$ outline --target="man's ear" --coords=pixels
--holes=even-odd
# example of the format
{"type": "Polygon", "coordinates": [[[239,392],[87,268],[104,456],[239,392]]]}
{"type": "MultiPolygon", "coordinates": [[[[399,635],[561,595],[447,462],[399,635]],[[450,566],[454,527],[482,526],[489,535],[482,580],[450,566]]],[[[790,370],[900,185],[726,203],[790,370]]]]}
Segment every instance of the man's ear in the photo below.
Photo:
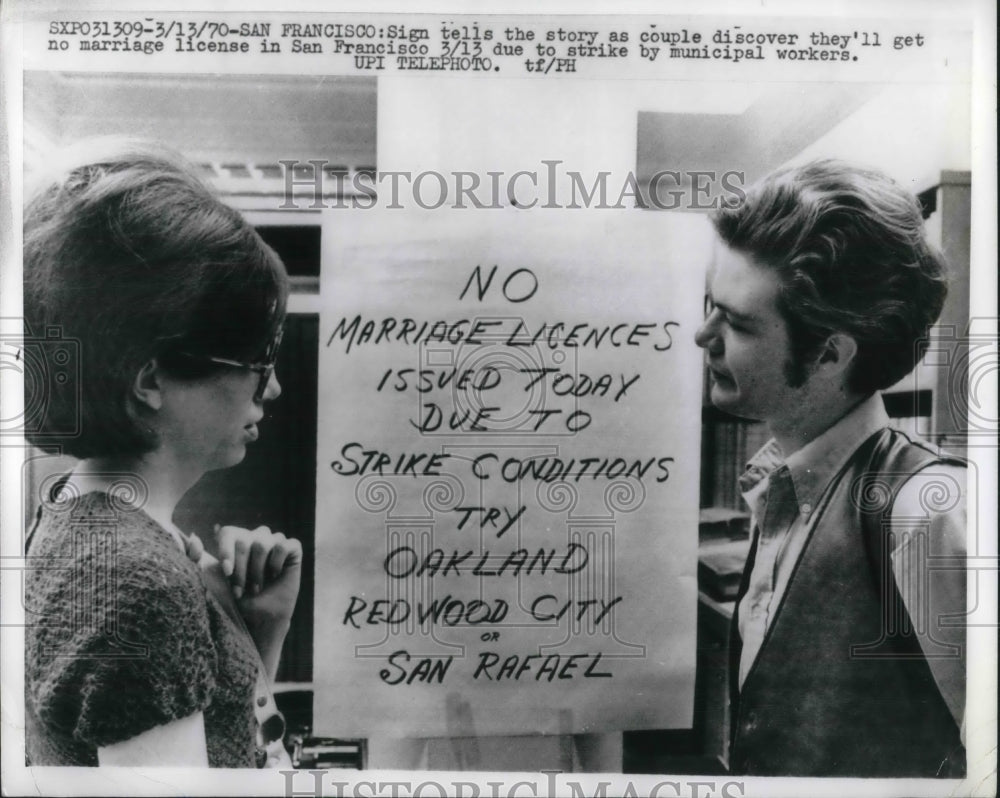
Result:
{"type": "Polygon", "coordinates": [[[156,411],[162,407],[163,400],[161,378],[158,364],[155,357],[143,365],[132,384],[131,398],[138,403],[140,408],[156,411]]]}
{"type": "Polygon", "coordinates": [[[834,333],[828,337],[821,348],[817,365],[840,372],[844,372],[848,369],[857,355],[858,347],[856,340],[851,336],[845,333],[834,333]]]}

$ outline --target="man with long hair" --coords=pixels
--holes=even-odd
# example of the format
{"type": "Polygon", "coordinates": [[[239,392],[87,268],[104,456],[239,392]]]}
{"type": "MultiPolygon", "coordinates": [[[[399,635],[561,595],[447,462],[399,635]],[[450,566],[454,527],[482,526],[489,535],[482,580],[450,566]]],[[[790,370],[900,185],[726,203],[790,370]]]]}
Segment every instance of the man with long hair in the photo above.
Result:
{"type": "Polygon", "coordinates": [[[964,637],[965,573],[961,570],[927,572],[929,557],[962,557],[965,550],[965,467],[924,442],[891,428],[879,393],[911,372],[926,350],[929,328],[939,317],[947,292],[944,260],[927,242],[918,201],[884,174],[831,160],[779,171],[748,189],[744,203],[718,211],[712,220],[721,242],[709,281],[709,312],[695,339],[706,350],[713,404],[726,412],[766,422],[773,439],[752,458],[739,484],[752,513],[753,537],[733,620],[731,639],[731,769],[750,774],[817,776],[963,776],[964,637]]]}

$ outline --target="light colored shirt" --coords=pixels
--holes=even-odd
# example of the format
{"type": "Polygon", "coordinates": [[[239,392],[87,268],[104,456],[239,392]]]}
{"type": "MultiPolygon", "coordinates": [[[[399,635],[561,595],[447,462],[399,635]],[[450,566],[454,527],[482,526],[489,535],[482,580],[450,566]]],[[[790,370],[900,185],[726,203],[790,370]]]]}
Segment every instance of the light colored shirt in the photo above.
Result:
{"type": "MultiPolygon", "coordinates": [[[[735,611],[742,644],[738,683],[742,686],[781,603],[794,570],[813,529],[820,498],[837,473],[867,438],[890,424],[880,394],[874,394],[821,435],[786,458],[773,438],[753,457],[739,483],[752,515],[751,527],[758,532],[757,550],[747,592],[735,611]]],[[[964,647],[966,522],[966,470],[960,466],[930,466],[910,477],[899,490],[890,515],[895,544],[890,555],[894,577],[917,637],[941,693],[960,727],[963,721],[965,673],[964,647]]]]}

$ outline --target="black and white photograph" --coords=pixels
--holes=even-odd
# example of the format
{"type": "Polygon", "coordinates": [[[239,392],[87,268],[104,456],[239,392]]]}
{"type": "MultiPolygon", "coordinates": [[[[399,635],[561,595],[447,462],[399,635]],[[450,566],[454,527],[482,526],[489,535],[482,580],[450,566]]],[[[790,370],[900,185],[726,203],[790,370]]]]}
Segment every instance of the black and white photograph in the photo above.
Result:
{"type": "Polygon", "coordinates": [[[1,7],[3,150],[0,464],[2,525],[3,791],[12,795],[551,796],[995,795],[997,572],[996,10],[986,3],[711,4],[347,6],[301,1],[280,4],[17,1],[1,7]]]}

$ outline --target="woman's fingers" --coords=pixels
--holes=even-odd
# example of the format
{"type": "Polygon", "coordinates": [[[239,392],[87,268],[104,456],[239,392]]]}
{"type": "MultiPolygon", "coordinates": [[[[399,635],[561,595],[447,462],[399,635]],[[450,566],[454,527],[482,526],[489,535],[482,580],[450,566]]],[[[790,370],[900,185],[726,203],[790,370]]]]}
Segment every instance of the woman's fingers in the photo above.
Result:
{"type": "Polygon", "coordinates": [[[237,598],[241,598],[243,594],[246,584],[247,566],[249,560],[251,543],[245,535],[240,535],[235,538],[233,556],[233,571],[230,577],[234,593],[237,598]]]}
{"type": "Polygon", "coordinates": [[[247,575],[254,535],[260,528],[252,532],[243,528],[235,526],[222,526],[219,531],[219,552],[223,571],[229,579],[236,597],[241,599],[247,584],[247,575]]]}
{"type": "Polygon", "coordinates": [[[289,539],[279,533],[275,535],[276,541],[270,553],[267,564],[266,574],[269,582],[279,578],[286,569],[301,564],[302,556],[302,550],[301,543],[295,539],[289,539]]]}
{"type": "Polygon", "coordinates": [[[196,563],[200,562],[204,551],[204,547],[199,537],[195,534],[191,534],[184,538],[185,552],[189,559],[196,563]]]}
{"type": "Polygon", "coordinates": [[[220,563],[224,574],[228,577],[232,577],[234,566],[234,550],[236,537],[242,528],[231,526],[221,526],[216,524],[214,528],[216,533],[218,550],[220,563]]]}
{"type": "Polygon", "coordinates": [[[278,536],[271,533],[267,527],[259,527],[251,532],[251,538],[246,573],[245,589],[252,595],[257,595],[263,586],[265,578],[265,569],[269,556],[278,536]]]}
{"type": "Polygon", "coordinates": [[[273,537],[274,543],[267,558],[265,569],[265,576],[268,581],[272,581],[278,577],[281,573],[288,553],[287,544],[287,538],[281,533],[276,533],[273,537]]]}
{"type": "Polygon", "coordinates": [[[283,533],[273,533],[266,525],[250,530],[234,526],[218,527],[219,554],[223,570],[229,579],[235,596],[239,599],[246,593],[252,596],[258,595],[266,585],[279,579],[286,568],[301,563],[302,551],[299,541],[287,538],[283,533]]]}
{"type": "Polygon", "coordinates": [[[273,533],[266,527],[249,530],[233,526],[218,528],[219,556],[240,611],[251,630],[270,628],[275,624],[286,624],[294,611],[300,586],[303,559],[302,546],[298,540],[288,538],[280,533],[273,533]]]}

